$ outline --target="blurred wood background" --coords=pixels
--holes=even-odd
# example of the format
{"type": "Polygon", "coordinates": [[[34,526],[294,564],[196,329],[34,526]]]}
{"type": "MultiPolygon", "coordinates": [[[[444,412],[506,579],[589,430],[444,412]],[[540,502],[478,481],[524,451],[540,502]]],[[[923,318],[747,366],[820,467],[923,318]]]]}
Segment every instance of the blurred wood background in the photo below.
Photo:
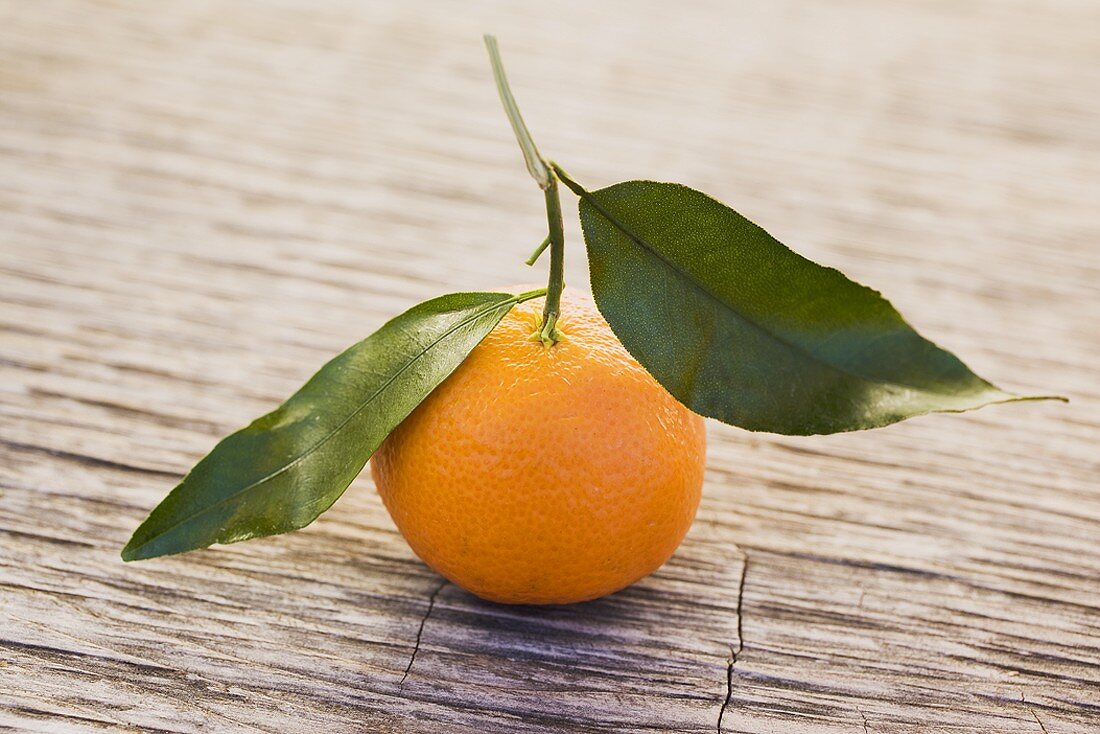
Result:
{"type": "MultiPolygon", "coordinates": [[[[806,0],[677,2],[77,2],[0,0],[0,729],[17,731],[746,732],[1100,732],[1100,6],[1094,2],[806,0]],[[521,263],[544,233],[541,205],[497,101],[479,34],[497,32],[517,95],[540,147],[590,187],[637,177],[682,181],[728,202],[806,255],[884,291],[917,327],[1007,389],[1068,393],[1073,402],[993,407],[967,416],[931,416],[867,434],[785,439],[711,424],[710,468],[698,522],[675,560],[642,584],[597,603],[557,609],[506,608],[481,602],[424,568],[398,536],[365,474],[314,526],[296,534],[127,566],[117,553],[139,520],[219,437],[275,406],[329,357],[416,301],[444,292],[544,279],[521,263]]],[[[572,216],[567,279],[584,289],[583,248],[572,216]]]]}

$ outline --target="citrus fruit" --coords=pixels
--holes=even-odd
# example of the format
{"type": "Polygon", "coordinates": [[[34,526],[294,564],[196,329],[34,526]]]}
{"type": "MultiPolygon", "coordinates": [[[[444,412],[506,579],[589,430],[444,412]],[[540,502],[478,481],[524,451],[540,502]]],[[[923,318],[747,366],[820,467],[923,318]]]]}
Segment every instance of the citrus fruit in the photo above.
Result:
{"type": "Polygon", "coordinates": [[[443,576],[481,597],[497,602],[531,604],[570,603],[592,599],[621,589],[657,569],[673,554],[692,522],[700,499],[705,457],[704,420],[676,401],[627,353],[591,300],[566,293],[562,300],[558,342],[548,348],[537,339],[544,300],[532,300],[515,306],[451,376],[432,392],[382,444],[370,462],[376,486],[395,524],[418,556],[443,576]]]}

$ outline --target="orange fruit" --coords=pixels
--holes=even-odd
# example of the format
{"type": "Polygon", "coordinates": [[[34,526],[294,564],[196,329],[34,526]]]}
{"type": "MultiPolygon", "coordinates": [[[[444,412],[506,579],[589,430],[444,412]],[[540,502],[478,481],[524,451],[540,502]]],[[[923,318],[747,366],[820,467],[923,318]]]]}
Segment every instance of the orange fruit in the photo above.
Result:
{"type": "Polygon", "coordinates": [[[383,443],[370,462],[376,486],[395,524],[420,558],[449,580],[490,601],[523,604],[560,604],[590,600],[621,589],[656,570],[673,554],[692,522],[700,499],[705,457],[704,421],[678,402],[628,354],[590,299],[564,294],[558,326],[564,337],[548,349],[535,336],[541,323],[543,298],[516,305],[453,373],[383,443]]]}

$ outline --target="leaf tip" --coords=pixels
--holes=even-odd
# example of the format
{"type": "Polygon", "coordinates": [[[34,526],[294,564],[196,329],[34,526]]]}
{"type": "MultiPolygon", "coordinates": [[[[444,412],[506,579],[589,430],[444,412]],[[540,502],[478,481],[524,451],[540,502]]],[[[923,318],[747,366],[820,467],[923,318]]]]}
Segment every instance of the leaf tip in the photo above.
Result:
{"type": "Polygon", "coordinates": [[[1070,401],[1069,397],[1061,395],[1051,394],[1045,395],[1015,395],[1014,399],[1018,401],[1056,401],[1064,403],[1069,403],[1070,401]]]}
{"type": "Polygon", "coordinates": [[[135,530],[129,540],[121,550],[120,558],[127,563],[144,560],[167,554],[163,551],[157,551],[157,546],[153,542],[157,536],[155,532],[151,538],[148,532],[144,532],[149,521],[148,516],[135,530]]]}
{"type": "Polygon", "coordinates": [[[141,551],[149,544],[146,542],[137,542],[137,536],[141,529],[140,525],[137,530],[120,552],[121,559],[128,563],[153,557],[141,551]]]}

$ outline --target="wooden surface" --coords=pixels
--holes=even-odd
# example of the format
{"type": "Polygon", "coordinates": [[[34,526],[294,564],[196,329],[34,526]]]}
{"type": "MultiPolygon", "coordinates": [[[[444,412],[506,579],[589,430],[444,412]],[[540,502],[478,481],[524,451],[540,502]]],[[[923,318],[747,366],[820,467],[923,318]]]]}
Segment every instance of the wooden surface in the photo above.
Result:
{"type": "MultiPolygon", "coordinates": [[[[35,2],[0,1],[0,729],[21,731],[744,732],[1100,732],[1100,6],[1090,2],[571,2],[548,7],[506,2],[389,3],[35,2]],[[759,436],[712,423],[706,494],[694,529],[677,556],[653,577],[609,599],[570,608],[509,608],[483,603],[428,571],[399,538],[365,474],[316,524],[301,533],[125,566],[117,553],[138,521],[217,438],[276,405],[330,356],[416,301],[443,292],[540,279],[521,264],[544,230],[539,193],[527,178],[491,84],[479,33],[498,32],[516,91],[539,145],[590,187],[637,176],[682,181],[725,200],[807,255],[882,289],[916,326],[1008,389],[1065,392],[1073,402],[1000,406],[964,416],[932,416],[870,433],[811,438],[759,436]]],[[[583,289],[583,249],[571,216],[567,278],[583,289]]]]}

